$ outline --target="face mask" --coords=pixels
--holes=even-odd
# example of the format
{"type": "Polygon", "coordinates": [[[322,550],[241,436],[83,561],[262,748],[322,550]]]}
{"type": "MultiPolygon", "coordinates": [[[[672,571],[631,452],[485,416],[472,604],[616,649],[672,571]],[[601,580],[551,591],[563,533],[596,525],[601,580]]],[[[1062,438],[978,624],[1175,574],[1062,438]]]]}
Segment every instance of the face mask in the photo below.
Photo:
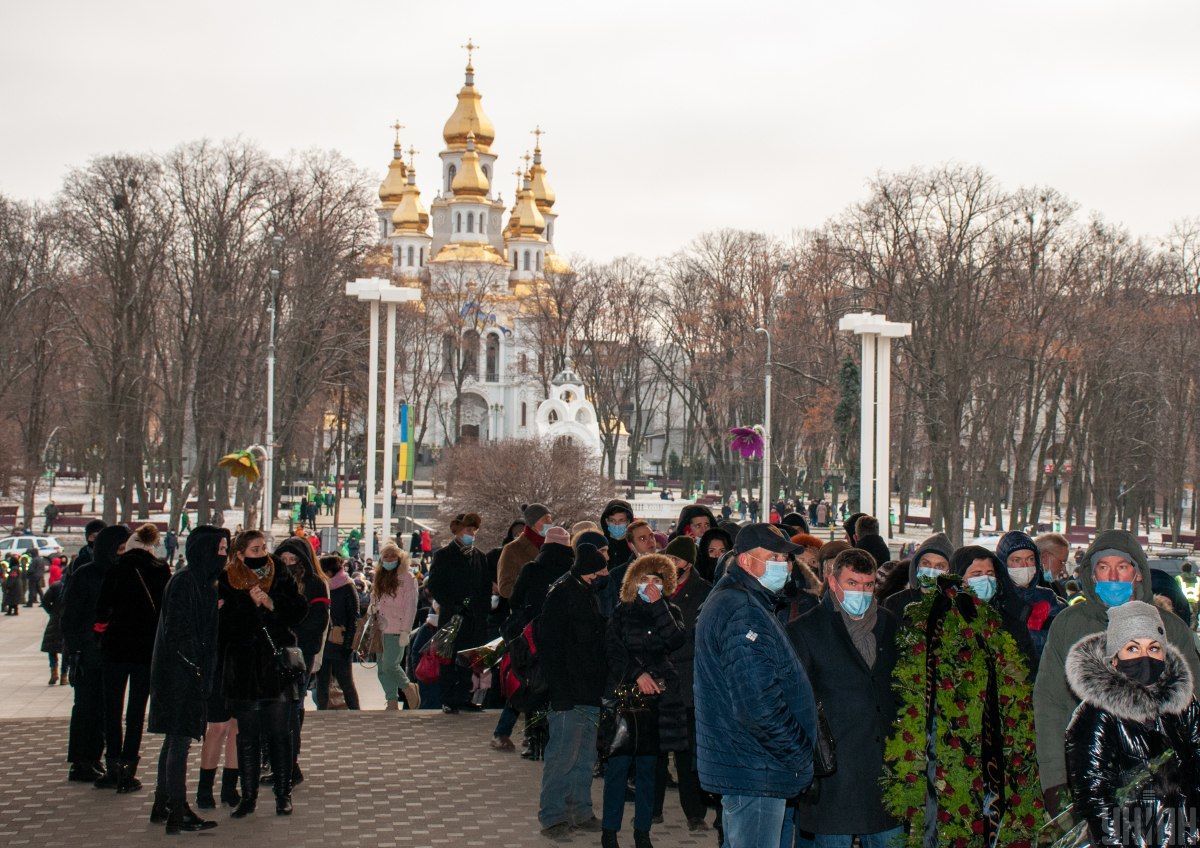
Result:
{"type": "MultiPolygon", "coordinates": [[[[651,603],[650,599],[645,591],[651,583],[648,581],[644,581],[639,583],[637,593],[640,598],[647,603],[651,603]]],[[[662,590],[660,586],[660,596],[662,590]]]]}
{"type": "Polygon", "coordinates": [[[1032,566],[1027,567],[1018,567],[1009,569],[1009,573],[1016,585],[1022,587],[1028,586],[1033,580],[1036,573],[1036,568],[1032,566]]]}
{"type": "Polygon", "coordinates": [[[917,572],[918,582],[928,586],[933,586],[938,578],[943,572],[933,568],[924,566],[919,566],[917,572]]]}
{"type": "Polygon", "coordinates": [[[261,557],[243,557],[245,565],[256,572],[256,573],[265,570],[269,562],[269,559],[266,555],[261,557]]]}
{"type": "Polygon", "coordinates": [[[1131,600],[1133,591],[1133,583],[1123,581],[1097,581],[1095,585],[1096,594],[1101,602],[1110,607],[1119,606],[1131,600]]]}
{"type": "Polygon", "coordinates": [[[787,562],[765,561],[766,569],[762,577],[758,578],[760,583],[771,592],[777,593],[786,585],[790,572],[787,562]]]}
{"type": "Polygon", "coordinates": [[[590,585],[593,591],[600,591],[607,587],[609,580],[608,574],[594,578],[590,585]]]}
{"type": "Polygon", "coordinates": [[[609,537],[615,540],[620,540],[625,537],[627,530],[627,525],[623,524],[617,524],[607,523],[607,528],[609,537]]]}
{"type": "Polygon", "coordinates": [[[854,590],[843,590],[843,598],[841,601],[842,608],[850,615],[855,616],[863,616],[869,609],[873,599],[873,593],[854,590]]]}
{"type": "Polygon", "coordinates": [[[1138,683],[1148,686],[1156,682],[1165,669],[1165,662],[1151,657],[1141,657],[1132,659],[1117,660],[1116,669],[1125,676],[1138,683]]]}
{"type": "Polygon", "coordinates": [[[399,566],[399,561],[381,561],[381,565],[384,570],[391,571],[395,570],[399,566]]]}
{"type": "Polygon", "coordinates": [[[1052,570],[1046,568],[1043,572],[1043,576],[1047,583],[1053,583],[1055,579],[1052,570]]]}
{"type": "Polygon", "coordinates": [[[500,596],[495,594],[491,595],[491,609],[494,610],[498,608],[500,600],[500,596]]]}
{"type": "Polygon", "coordinates": [[[467,534],[463,534],[460,538],[461,542],[464,546],[469,547],[473,546],[475,539],[474,535],[467,534]]]}
{"type": "Polygon", "coordinates": [[[995,576],[977,576],[968,579],[967,583],[972,593],[985,602],[990,601],[995,595],[997,587],[997,582],[995,576]]]}

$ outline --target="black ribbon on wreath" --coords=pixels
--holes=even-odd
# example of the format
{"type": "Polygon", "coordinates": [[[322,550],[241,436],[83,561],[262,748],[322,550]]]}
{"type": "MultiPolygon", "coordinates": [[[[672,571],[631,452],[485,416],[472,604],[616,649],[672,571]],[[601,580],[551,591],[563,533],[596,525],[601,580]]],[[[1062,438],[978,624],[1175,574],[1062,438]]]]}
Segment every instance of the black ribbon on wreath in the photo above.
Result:
{"type": "MultiPolygon", "coordinates": [[[[957,577],[938,577],[935,589],[937,596],[931,605],[926,624],[926,796],[923,827],[923,845],[927,848],[938,848],[938,793],[936,783],[938,759],[937,705],[936,701],[940,671],[937,655],[941,642],[946,617],[954,608],[968,624],[974,622],[978,612],[973,595],[963,591],[957,577]]],[[[974,635],[976,646],[985,658],[987,678],[980,730],[981,808],[979,815],[983,830],[983,844],[990,847],[998,844],[1003,816],[1007,808],[1004,791],[1003,732],[999,706],[996,661],[991,647],[977,629],[974,635]]]]}

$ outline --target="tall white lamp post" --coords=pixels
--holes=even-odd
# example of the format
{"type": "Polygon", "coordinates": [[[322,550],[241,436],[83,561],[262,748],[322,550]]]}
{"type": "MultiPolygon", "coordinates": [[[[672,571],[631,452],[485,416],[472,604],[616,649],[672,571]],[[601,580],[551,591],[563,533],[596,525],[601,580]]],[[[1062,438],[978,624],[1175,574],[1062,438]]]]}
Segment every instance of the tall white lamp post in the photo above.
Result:
{"type": "Polygon", "coordinates": [[[886,522],[888,538],[891,532],[890,511],[890,401],[891,339],[911,336],[912,324],[888,321],[885,316],[867,312],[847,314],[839,321],[839,330],[860,336],[862,344],[860,382],[860,510],[879,519],[882,527],[886,522]]]}
{"type": "Polygon", "coordinates": [[[365,470],[364,545],[367,557],[374,557],[374,504],[375,500],[378,396],[378,328],[380,289],[389,283],[377,278],[361,278],[346,284],[346,294],[370,304],[368,402],[367,431],[365,450],[365,470]]]}
{"type": "Polygon", "coordinates": [[[385,408],[383,466],[384,493],[382,507],[382,527],[381,542],[390,537],[392,524],[392,501],[391,494],[394,483],[395,387],[396,312],[398,303],[421,300],[421,288],[404,288],[385,283],[379,288],[380,300],[387,305],[386,323],[385,370],[385,408]]]}
{"type": "Polygon", "coordinates": [[[764,412],[763,457],[761,494],[762,500],[761,509],[765,521],[769,521],[773,496],[773,491],[771,487],[771,464],[772,460],[771,451],[772,446],[771,435],[772,375],[772,338],[769,330],[763,327],[758,327],[755,332],[763,334],[766,338],[766,351],[764,412]]]}

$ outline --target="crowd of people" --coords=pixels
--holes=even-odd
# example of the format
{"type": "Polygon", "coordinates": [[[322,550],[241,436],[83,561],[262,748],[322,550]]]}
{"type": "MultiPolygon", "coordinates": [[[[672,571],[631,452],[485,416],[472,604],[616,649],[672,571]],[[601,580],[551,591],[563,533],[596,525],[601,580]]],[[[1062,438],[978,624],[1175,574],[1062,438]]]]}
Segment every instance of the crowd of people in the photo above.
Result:
{"type": "MultiPolygon", "coordinates": [[[[848,515],[841,540],[825,541],[810,533],[809,514],[789,511],[773,523],[738,522],[695,504],[684,506],[670,534],[658,533],[623,500],[612,500],[595,520],[559,525],[549,505],[531,504],[506,528],[502,544],[482,550],[479,514],[458,514],[424,569],[411,553],[386,540],[376,561],[325,554],[301,527],[271,551],[262,533],[201,526],[190,531],[177,569],[157,554],[165,545],[154,526],[89,524],[79,556],[45,561],[51,584],[39,601],[49,615],[42,646],[50,658],[50,684],[75,687],[68,743],[69,778],[122,794],[138,791],[143,731],[161,734],[151,819],[173,833],[216,827],[200,814],[223,803],[237,820],[255,813],[261,786],[270,785],[278,816],[292,813],[292,790],[300,782],[305,697],[320,709],[361,707],[352,665],[372,659],[388,710],[500,711],[489,746],[542,763],[539,832],[553,842],[597,838],[602,848],[616,848],[630,801],[634,847],[647,848],[673,788],[690,831],[713,830],[726,848],[1033,845],[1074,826],[1083,845],[1197,845],[1200,802],[1200,665],[1193,613],[1178,581],[1152,570],[1136,537],[1122,530],[1103,530],[1075,560],[1064,537],[1008,531],[992,551],[935,534],[902,558],[893,555],[872,515],[848,515]],[[201,741],[199,784],[189,797],[186,779],[191,744],[201,741]],[[592,787],[600,780],[600,810],[593,810],[592,787]]],[[[27,575],[16,599],[32,605],[27,575]]],[[[411,547],[428,554],[428,534],[411,547]]]]}

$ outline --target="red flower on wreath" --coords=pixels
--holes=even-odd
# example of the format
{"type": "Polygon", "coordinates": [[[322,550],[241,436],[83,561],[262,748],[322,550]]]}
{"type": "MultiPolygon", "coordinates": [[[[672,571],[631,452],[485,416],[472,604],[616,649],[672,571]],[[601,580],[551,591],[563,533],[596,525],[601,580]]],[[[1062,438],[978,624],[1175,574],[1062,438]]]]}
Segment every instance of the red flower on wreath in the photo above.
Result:
{"type": "MultiPolygon", "coordinates": [[[[983,831],[983,824],[981,820],[977,819],[972,822],[972,832],[977,835],[981,835],[983,831]]],[[[963,812],[964,817],[968,814],[963,812]]]]}

